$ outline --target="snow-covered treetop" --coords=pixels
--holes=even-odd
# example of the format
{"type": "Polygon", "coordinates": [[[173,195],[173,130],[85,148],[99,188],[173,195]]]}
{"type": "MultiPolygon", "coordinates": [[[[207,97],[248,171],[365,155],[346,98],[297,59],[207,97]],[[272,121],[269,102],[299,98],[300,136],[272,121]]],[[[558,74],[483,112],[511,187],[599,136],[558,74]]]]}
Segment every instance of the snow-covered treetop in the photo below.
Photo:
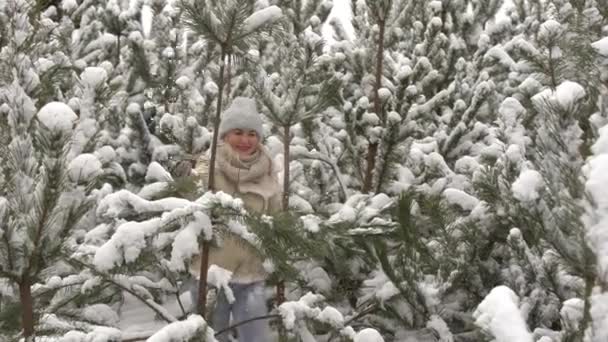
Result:
{"type": "Polygon", "coordinates": [[[37,118],[49,129],[57,133],[68,134],[72,131],[72,129],[78,118],[78,117],[70,107],[64,103],[60,102],[50,102],[42,107],[37,114],[37,118]]]}

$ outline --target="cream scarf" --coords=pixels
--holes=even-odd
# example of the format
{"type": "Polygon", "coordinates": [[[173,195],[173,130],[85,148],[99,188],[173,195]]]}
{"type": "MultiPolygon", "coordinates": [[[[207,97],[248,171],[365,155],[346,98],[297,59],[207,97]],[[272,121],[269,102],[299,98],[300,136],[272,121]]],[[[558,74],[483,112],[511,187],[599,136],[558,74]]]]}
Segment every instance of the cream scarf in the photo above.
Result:
{"type": "Polygon", "coordinates": [[[241,157],[238,153],[233,150],[229,144],[225,143],[221,143],[218,147],[217,162],[217,166],[222,173],[232,182],[237,185],[237,189],[243,183],[255,182],[266,175],[271,176],[273,171],[271,158],[260,145],[257,150],[250,156],[246,158],[241,157]]]}

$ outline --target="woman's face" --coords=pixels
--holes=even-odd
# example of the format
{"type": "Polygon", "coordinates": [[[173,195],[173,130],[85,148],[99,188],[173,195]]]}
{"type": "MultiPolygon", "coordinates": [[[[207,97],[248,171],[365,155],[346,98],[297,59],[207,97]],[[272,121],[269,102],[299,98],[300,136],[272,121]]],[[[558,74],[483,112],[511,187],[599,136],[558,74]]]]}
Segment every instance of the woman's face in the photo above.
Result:
{"type": "Polygon", "coordinates": [[[240,156],[245,157],[249,156],[255,152],[257,148],[259,141],[258,135],[255,130],[241,129],[233,129],[228,132],[224,137],[224,141],[230,145],[234,151],[236,151],[240,156]]]}

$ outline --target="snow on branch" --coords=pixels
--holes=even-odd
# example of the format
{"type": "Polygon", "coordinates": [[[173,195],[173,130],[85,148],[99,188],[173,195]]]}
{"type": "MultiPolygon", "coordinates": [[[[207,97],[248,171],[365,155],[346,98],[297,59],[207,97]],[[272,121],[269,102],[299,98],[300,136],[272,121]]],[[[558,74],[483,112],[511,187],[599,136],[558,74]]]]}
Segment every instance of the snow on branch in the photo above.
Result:
{"type": "Polygon", "coordinates": [[[163,228],[175,222],[188,219],[193,221],[184,227],[177,235],[173,244],[173,249],[171,259],[171,265],[175,270],[184,269],[183,262],[198,252],[197,237],[202,231],[206,239],[211,239],[213,235],[211,221],[207,213],[215,208],[221,208],[228,209],[240,214],[244,214],[243,204],[241,200],[222,192],[215,193],[207,192],[194,202],[177,198],[169,198],[152,201],[146,200],[126,190],[122,190],[116,193],[108,195],[101,201],[97,212],[98,216],[114,218],[121,217],[133,211],[139,214],[164,213],[160,216],[140,222],[130,221],[122,223],[116,230],[110,239],[95,251],[94,264],[99,270],[106,271],[125,262],[129,263],[135,261],[140,255],[143,249],[147,247],[147,239],[159,234],[163,228]]]}
{"type": "Polygon", "coordinates": [[[283,303],[279,307],[279,312],[282,318],[284,326],[289,330],[294,329],[297,320],[305,318],[314,318],[320,315],[321,311],[319,308],[311,306],[324,300],[323,295],[314,294],[309,292],[297,301],[291,301],[283,303]]]}
{"type": "MultiPolygon", "coordinates": [[[[175,208],[169,212],[165,212],[161,217],[156,217],[145,221],[139,222],[128,221],[120,225],[110,239],[110,240],[97,249],[94,259],[94,264],[99,270],[106,271],[125,262],[129,263],[134,261],[140,256],[141,252],[147,245],[146,239],[156,235],[164,227],[178,219],[192,215],[197,211],[205,208],[189,201],[186,200],[178,202],[183,206],[175,208]]],[[[145,202],[149,203],[152,207],[158,210],[168,208],[161,205],[165,202],[159,203],[163,200],[155,201],[146,201],[138,197],[130,192],[130,199],[137,198],[140,203],[145,202]]],[[[210,222],[208,216],[205,221],[210,222]]],[[[201,222],[204,220],[200,219],[197,221],[201,222]]],[[[200,215],[206,215],[202,213],[200,215]]]]}
{"type": "Polygon", "coordinates": [[[379,332],[374,329],[370,328],[366,328],[357,333],[354,337],[354,342],[384,342],[384,340],[380,334],[379,332]]]}
{"type": "Polygon", "coordinates": [[[148,289],[146,288],[155,289],[161,289],[165,291],[174,291],[176,290],[172,284],[165,278],[163,278],[159,281],[153,281],[149,278],[144,276],[128,276],[120,274],[116,274],[111,276],[112,280],[115,284],[119,285],[124,288],[131,288],[136,285],[140,289],[148,289]]]}
{"type": "Polygon", "coordinates": [[[519,200],[523,202],[532,202],[536,200],[540,197],[541,191],[544,184],[544,180],[542,176],[538,171],[534,170],[524,170],[519,176],[516,181],[512,185],[512,189],[514,197],[519,200]]]}
{"type": "Polygon", "coordinates": [[[193,220],[187,224],[185,228],[180,231],[175,238],[172,245],[171,258],[170,266],[173,270],[182,271],[186,269],[184,261],[189,260],[200,252],[200,247],[198,243],[198,237],[203,231],[205,234],[205,239],[209,241],[212,237],[212,225],[208,216],[201,212],[195,212],[193,215],[193,220]]]}
{"type": "Polygon", "coordinates": [[[591,44],[598,52],[600,55],[604,56],[608,56],[608,37],[605,37],[591,44]]]}
{"type": "Polygon", "coordinates": [[[364,329],[357,334],[351,326],[345,326],[346,323],[343,315],[335,308],[328,306],[322,309],[315,306],[324,300],[323,296],[309,292],[297,301],[292,301],[281,304],[278,308],[285,328],[289,330],[294,331],[303,336],[307,336],[310,334],[303,322],[308,319],[329,325],[343,336],[359,342],[367,341],[372,342],[382,342],[384,341],[378,332],[373,329],[364,329]]]}
{"type": "Polygon", "coordinates": [[[516,293],[506,286],[498,286],[493,289],[479,305],[473,315],[476,319],[475,324],[492,334],[495,338],[495,342],[532,342],[533,338],[526,325],[525,321],[519,308],[519,298],[516,293]]]}
{"type": "Polygon", "coordinates": [[[385,303],[400,293],[397,287],[388,277],[382,270],[376,270],[372,272],[372,278],[364,280],[364,287],[371,289],[361,297],[360,301],[363,302],[367,301],[374,297],[378,300],[380,306],[384,306],[385,303]]]}
{"type": "Polygon", "coordinates": [[[341,190],[341,191],[346,199],[350,194],[346,186],[346,184],[342,174],[336,162],[327,155],[321,153],[317,151],[310,151],[302,146],[293,146],[291,150],[291,158],[296,159],[304,158],[309,159],[318,160],[327,164],[331,167],[335,174],[341,190]]]}
{"type": "Polygon", "coordinates": [[[214,332],[200,315],[191,315],[186,320],[175,322],[164,327],[147,339],[147,342],[158,342],[181,341],[188,341],[198,336],[202,336],[204,341],[211,342],[215,342],[217,341],[214,336],[214,332]]]}
{"type": "Polygon", "coordinates": [[[138,285],[131,286],[132,290],[141,301],[142,299],[144,303],[151,308],[161,317],[168,322],[178,322],[177,318],[164,306],[156,302],[150,292],[143,287],[138,285]]]}
{"type": "Polygon", "coordinates": [[[490,64],[497,61],[504,66],[510,68],[508,69],[512,69],[515,67],[516,63],[509,55],[500,44],[499,44],[489,49],[489,51],[485,54],[483,58],[486,63],[490,64]]]}
{"type": "Polygon", "coordinates": [[[282,17],[282,11],[279,7],[275,6],[269,6],[254,13],[245,20],[243,24],[244,25],[243,34],[247,35],[252,33],[261,27],[267,24],[274,22],[282,17]]]}
{"type": "Polygon", "coordinates": [[[78,117],[69,106],[61,102],[50,102],[41,108],[37,114],[38,120],[46,126],[50,130],[54,132],[60,132],[65,134],[69,134],[78,118],[78,117]]]}
{"type": "MultiPolygon", "coordinates": [[[[345,223],[353,223],[366,230],[368,226],[374,227],[385,226],[392,226],[391,222],[381,216],[383,212],[394,204],[394,200],[385,194],[381,193],[373,196],[362,194],[354,195],[348,198],[348,199],[337,212],[330,217],[327,222],[329,225],[333,225],[345,223]]],[[[355,229],[351,229],[352,233],[355,229]]]]}
{"type": "Polygon", "coordinates": [[[135,261],[139,256],[142,250],[146,245],[145,239],[156,234],[160,228],[162,223],[162,218],[155,218],[141,222],[127,222],[119,226],[109,241],[100,247],[95,253],[94,262],[95,266],[102,271],[106,271],[125,262],[129,263],[135,261]]]}
{"type": "Polygon", "coordinates": [[[119,218],[134,214],[146,214],[163,212],[186,206],[192,202],[179,198],[167,198],[151,201],[146,200],[135,194],[127,190],[121,190],[103,198],[97,209],[97,216],[107,218],[119,218]]]}
{"type": "MultiPolygon", "coordinates": [[[[64,342],[76,342],[99,341],[122,340],[120,330],[112,328],[104,327],[95,327],[92,331],[88,332],[83,332],[76,330],[72,330],[68,332],[62,337],[57,341],[64,342]]],[[[56,323],[58,318],[54,317],[47,317],[46,320],[47,323],[56,323]]]]}
{"type": "Polygon", "coordinates": [[[468,194],[461,190],[452,188],[448,188],[443,191],[442,195],[446,200],[450,204],[459,206],[461,209],[470,211],[476,208],[480,204],[480,200],[473,196],[468,194]]]}
{"type": "Polygon", "coordinates": [[[433,109],[446,102],[450,95],[454,92],[454,88],[451,84],[448,88],[440,91],[427,101],[422,104],[413,104],[407,114],[407,120],[413,120],[417,118],[422,115],[426,115],[432,112],[433,109]]]}
{"type": "Polygon", "coordinates": [[[559,84],[555,90],[550,89],[546,89],[532,97],[533,104],[539,107],[542,107],[546,101],[560,105],[564,109],[572,108],[578,102],[584,99],[586,95],[585,89],[578,83],[570,81],[565,81],[559,84]]]}

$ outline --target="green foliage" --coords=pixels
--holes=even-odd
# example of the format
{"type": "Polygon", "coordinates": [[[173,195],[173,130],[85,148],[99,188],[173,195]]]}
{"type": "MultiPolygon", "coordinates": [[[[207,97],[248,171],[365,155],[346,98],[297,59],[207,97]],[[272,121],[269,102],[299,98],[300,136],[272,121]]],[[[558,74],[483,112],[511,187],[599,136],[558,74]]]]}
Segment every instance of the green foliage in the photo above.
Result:
{"type": "MultiPolygon", "coordinates": [[[[170,183],[168,189],[163,193],[159,195],[159,198],[166,197],[173,197],[184,198],[188,199],[193,200],[197,198],[201,195],[199,188],[199,181],[198,177],[189,175],[179,175],[182,171],[178,171],[178,175],[178,177],[175,177],[173,182],[170,183]]],[[[192,168],[192,163],[189,161],[182,161],[177,164],[176,169],[180,169],[182,170],[189,167],[192,168]]]]}
{"type": "Polygon", "coordinates": [[[8,113],[5,113],[0,111],[0,146],[7,146],[11,139],[10,129],[9,122],[9,118],[8,113]]]}
{"type": "Polygon", "coordinates": [[[34,93],[39,102],[44,104],[53,101],[60,100],[57,98],[58,93],[65,93],[76,68],[58,65],[54,65],[44,72],[40,74],[40,82],[34,93]],[[64,91],[58,91],[58,89],[62,90],[64,91]]]}
{"type": "MultiPolygon", "coordinates": [[[[555,326],[564,333],[564,339],[581,338],[584,328],[562,327],[557,309],[568,297],[587,298],[595,277],[595,260],[587,245],[584,225],[581,219],[584,211],[582,205],[585,200],[584,180],[581,176],[584,156],[590,143],[589,138],[581,128],[584,117],[590,115],[587,98],[579,98],[572,102],[561,102],[556,100],[550,91],[534,98],[532,102],[535,110],[534,119],[530,120],[530,134],[534,134],[534,144],[528,148],[526,161],[502,157],[491,166],[482,170],[474,184],[479,199],[485,200],[492,219],[489,227],[494,227],[490,242],[497,247],[506,244],[503,239],[507,236],[508,254],[496,260],[506,265],[502,278],[531,308],[527,321],[530,326],[555,326]],[[531,199],[520,199],[513,193],[512,186],[522,172],[530,168],[537,170],[542,178],[542,186],[538,188],[538,197],[531,199]]],[[[589,324],[589,317],[586,313],[581,325],[589,324]]],[[[587,301],[583,312],[589,309],[587,301]]]]}
{"type": "Polygon", "coordinates": [[[375,182],[376,186],[375,192],[380,193],[384,191],[388,182],[394,178],[394,173],[398,165],[402,164],[402,156],[404,152],[404,147],[406,147],[409,141],[400,135],[400,124],[396,122],[387,124],[386,133],[383,135],[380,154],[383,156],[379,159],[376,168],[375,182]]]}
{"type": "Polygon", "coordinates": [[[288,279],[295,280],[298,276],[298,270],[293,266],[299,261],[307,261],[313,259],[319,259],[325,256],[327,252],[327,245],[315,235],[307,232],[298,216],[288,212],[281,212],[271,217],[255,215],[250,214],[244,218],[251,232],[255,233],[259,240],[259,252],[264,257],[270,260],[274,266],[274,271],[269,281],[272,283],[282,279],[288,279]]]}
{"type": "MultiPolygon", "coordinates": [[[[11,144],[0,146],[0,158],[4,161],[3,172],[8,176],[5,182],[0,183],[0,192],[8,202],[4,215],[9,219],[2,224],[2,241],[0,245],[0,256],[2,264],[0,275],[15,285],[28,278],[33,282],[43,282],[69,250],[69,241],[82,218],[90,212],[94,203],[88,198],[76,199],[82,195],[67,178],[67,156],[69,148],[69,135],[51,131],[41,125],[35,125],[32,139],[22,134],[13,137],[11,144]],[[27,178],[32,182],[29,187],[23,187],[27,178]],[[72,194],[75,198],[70,198],[68,194],[72,194]]],[[[78,290],[76,296],[64,298],[58,303],[57,298],[61,297],[60,289],[54,289],[41,296],[33,295],[35,321],[46,310],[60,316],[64,312],[63,308],[73,304],[78,298],[83,299],[85,295],[78,290]],[[47,305],[51,299],[55,301],[52,306],[47,305]]],[[[1,324],[11,325],[11,319],[21,319],[21,315],[13,317],[6,316],[1,324]]],[[[2,299],[3,305],[8,305],[5,312],[11,312],[10,301],[2,299]]],[[[94,296],[86,296],[88,300],[94,301],[94,296]]],[[[28,287],[34,283],[26,283],[28,287]]]]}
{"type": "Polygon", "coordinates": [[[312,20],[313,16],[316,16],[320,22],[325,22],[333,8],[322,3],[322,0],[311,0],[307,1],[297,0],[278,0],[277,5],[281,8],[286,9],[286,15],[289,19],[290,27],[289,31],[296,35],[298,35],[304,31],[308,25],[313,25],[312,20]]]}
{"type": "MultiPolygon", "coordinates": [[[[324,0],[271,0],[285,11],[283,24],[269,23],[256,32],[245,31],[244,20],[254,11],[257,1],[180,1],[181,21],[164,17],[166,31],[153,37],[159,51],[170,46],[177,54],[182,24],[194,32],[194,46],[200,36],[208,44],[178,57],[159,59],[147,50],[153,39],[139,40],[135,34],[122,50],[119,43],[133,25],[107,8],[82,6],[65,19],[59,35],[49,34],[40,13],[50,2],[39,0],[23,11],[25,21],[0,13],[0,85],[11,85],[15,76],[29,76],[27,67],[40,74],[18,92],[7,86],[0,115],[0,195],[9,202],[8,220],[0,219],[0,276],[17,282],[24,268],[44,290],[34,292],[36,314],[53,313],[70,322],[101,324],[78,316],[89,303],[117,304],[123,291],[134,292],[140,300],[160,303],[170,291],[146,285],[140,293],[128,284],[138,278],[165,279],[176,288],[188,274],[167,267],[171,238],[192,218],[186,214],[160,228],[160,234],[145,239],[146,246],[137,260],[104,273],[81,261],[68,258],[68,244],[81,240],[99,218],[89,214],[95,203],[87,196],[107,182],[115,188],[144,186],[143,169],[167,150],[153,151],[159,141],[149,133],[141,111],[125,111],[125,103],[148,101],[161,115],[169,113],[184,126],[158,134],[161,140],[189,157],[207,148],[202,139],[213,97],[205,94],[205,103],[189,107],[193,100],[175,82],[180,75],[191,76],[193,92],[207,82],[224,78],[218,71],[227,62],[229,96],[255,94],[276,126],[295,126],[293,144],[315,152],[310,163],[297,164],[295,181],[288,183],[296,196],[310,196],[316,215],[331,214],[357,190],[365,147],[376,137],[380,147],[375,179],[375,192],[393,191],[392,182],[404,172],[411,190],[396,197],[393,207],[373,213],[374,221],[325,224],[320,232],[307,232],[300,218],[289,212],[269,218],[213,207],[213,224],[219,234],[229,233],[229,220],[244,222],[259,238],[258,245],[242,239],[243,245],[276,265],[270,282],[287,279],[302,291],[309,286],[298,276],[301,264],[321,265],[329,274],[333,288],[327,294],[330,304],[338,304],[358,326],[375,326],[389,339],[397,339],[396,330],[424,328],[434,314],[444,320],[457,341],[485,340],[472,323],[471,313],[492,286],[508,283],[526,304],[530,326],[563,331],[563,341],[577,341],[582,333],[561,326],[558,310],[565,299],[588,297],[596,275],[596,260],[586,245],[582,203],[586,203],[582,164],[590,154],[597,122],[590,119],[597,111],[602,90],[595,51],[591,46],[606,25],[606,1],[514,1],[516,8],[508,21],[489,24],[503,1],[353,1],[355,41],[347,41],[335,22],[337,44],[328,48],[307,34],[321,32],[315,16],[324,23],[331,9],[324,0]],[[119,136],[132,145],[119,152],[125,170],[133,164],[139,179],[110,174],[85,184],[71,184],[67,176],[67,138],[54,136],[24,118],[48,101],[79,97],[73,60],[38,71],[39,57],[49,58],[58,45],[70,53],[52,56],[60,60],[76,56],[89,65],[98,65],[107,54],[85,56],[105,31],[117,36],[115,82],[96,90],[90,112],[107,122],[98,122],[111,133],[104,143],[118,150],[119,136]],[[527,108],[522,123],[534,144],[522,147],[521,161],[504,156],[511,137],[495,126],[497,103],[511,95],[527,108]],[[531,94],[572,79],[585,87],[586,97],[566,109],[547,101],[534,102],[519,84],[526,79],[540,82],[531,94]],[[47,288],[43,282],[53,273],[58,259],[71,265],[61,276],[84,270],[103,280],[89,292],[82,292],[81,283],[63,288],[47,288]],[[539,171],[545,180],[537,199],[524,203],[513,194],[512,184],[526,168],[539,171]],[[369,100],[374,100],[374,60],[378,52],[385,58],[380,83],[390,94],[381,105],[380,124],[371,123],[369,100]],[[450,187],[466,192],[480,201],[474,212],[448,200],[443,191],[450,187]],[[392,298],[378,298],[372,291],[374,277],[381,273],[396,290],[392,298]],[[378,33],[373,23],[386,22],[385,51],[374,51],[378,33]],[[538,26],[553,18],[563,26],[553,35],[539,35],[538,26]],[[482,166],[466,171],[449,169],[466,155],[482,166]],[[80,28],[82,51],[68,45],[74,26],[80,28]],[[28,243],[14,245],[16,228],[24,227],[28,243]],[[42,43],[48,37],[62,41],[50,48],[42,43]],[[500,58],[502,51],[514,60],[511,65],[500,58]],[[18,44],[14,36],[25,31],[27,37],[18,44]],[[564,275],[575,279],[574,285],[564,282],[564,275]],[[186,59],[197,53],[195,63],[186,59]],[[79,227],[82,217],[91,219],[79,227]],[[221,51],[224,59],[214,63],[221,51]]],[[[172,172],[178,176],[163,192],[151,195],[146,200],[176,196],[193,200],[200,196],[198,180],[188,175],[192,160],[182,160],[172,172]]],[[[0,328],[17,334],[21,309],[13,296],[0,298],[0,328]]],[[[137,212],[130,206],[124,215],[109,220],[106,235],[112,235],[121,221],[156,219],[163,211],[137,212]]],[[[96,152],[101,136],[91,135],[82,152],[96,152]]],[[[156,16],[164,15],[164,1],[152,2],[156,16]]],[[[310,329],[324,334],[328,327],[309,323],[310,329]]],[[[352,208],[359,214],[368,201],[352,208]]],[[[64,331],[40,331],[54,335],[64,331]]]]}
{"type": "Polygon", "coordinates": [[[142,79],[146,85],[154,87],[153,78],[150,69],[151,68],[149,59],[146,55],[144,48],[136,42],[130,41],[129,45],[132,51],[131,59],[130,64],[132,68],[130,71],[126,87],[126,92],[132,93],[135,89],[136,82],[138,78],[142,79]]]}
{"type": "Polygon", "coordinates": [[[219,2],[214,5],[210,4],[209,1],[195,1],[181,0],[179,6],[183,12],[183,21],[184,25],[206,40],[215,44],[223,49],[227,56],[232,55],[242,55],[248,52],[250,46],[254,46],[261,39],[271,37],[277,40],[281,40],[282,30],[273,22],[268,22],[253,31],[248,31],[245,25],[245,21],[251,14],[253,10],[253,4],[247,0],[243,0],[224,2],[219,2]]]}
{"type": "MultiPolygon", "coordinates": [[[[349,299],[351,306],[362,314],[355,318],[355,322],[370,322],[387,336],[395,332],[397,325],[400,329],[419,330],[418,334],[430,333],[422,330],[433,315],[445,321],[453,334],[466,335],[475,335],[479,333],[472,323],[472,319],[462,312],[471,312],[485,295],[486,289],[500,284],[500,271],[493,264],[490,253],[483,255],[483,250],[488,248],[494,252],[496,248],[488,247],[487,233],[483,232],[479,218],[468,217],[459,209],[448,204],[442,197],[412,190],[400,195],[386,212],[379,212],[375,220],[365,230],[353,229],[353,224],[342,227],[332,226],[331,238],[325,237],[331,244],[329,259],[323,266],[331,273],[337,288],[347,285],[343,290],[353,292],[354,301],[349,299]],[[378,277],[378,273],[372,272],[379,269],[396,291],[392,296],[374,296],[380,288],[373,289],[386,280],[371,280],[369,272],[378,277]],[[365,267],[359,266],[357,274],[349,274],[347,265],[360,265],[362,262],[365,267]],[[447,303],[455,296],[460,298],[457,311],[447,303]],[[389,220],[382,223],[378,220],[381,216],[389,220]]],[[[332,302],[339,302],[343,297],[331,296],[332,302]]]]}
{"type": "MultiPolygon", "coordinates": [[[[379,0],[377,1],[370,1],[366,3],[374,20],[378,22],[387,20],[391,9],[393,5],[393,0],[379,0]]],[[[400,2],[403,3],[405,2],[400,2]]]]}
{"type": "Polygon", "coordinates": [[[315,44],[303,43],[298,40],[289,45],[280,45],[276,63],[272,65],[270,70],[259,68],[257,75],[251,76],[257,80],[252,85],[257,94],[268,111],[268,117],[278,127],[292,126],[299,122],[307,120],[318,115],[323,111],[331,106],[337,106],[342,103],[340,92],[343,85],[340,79],[331,76],[327,73],[323,72],[322,65],[317,61],[323,45],[319,42],[315,44]],[[265,76],[274,72],[281,76],[276,84],[265,76]]]}
{"type": "Polygon", "coordinates": [[[12,298],[5,296],[0,296],[0,327],[2,330],[4,336],[14,335],[18,333],[20,329],[21,315],[21,309],[22,311],[21,303],[12,298]]]}

